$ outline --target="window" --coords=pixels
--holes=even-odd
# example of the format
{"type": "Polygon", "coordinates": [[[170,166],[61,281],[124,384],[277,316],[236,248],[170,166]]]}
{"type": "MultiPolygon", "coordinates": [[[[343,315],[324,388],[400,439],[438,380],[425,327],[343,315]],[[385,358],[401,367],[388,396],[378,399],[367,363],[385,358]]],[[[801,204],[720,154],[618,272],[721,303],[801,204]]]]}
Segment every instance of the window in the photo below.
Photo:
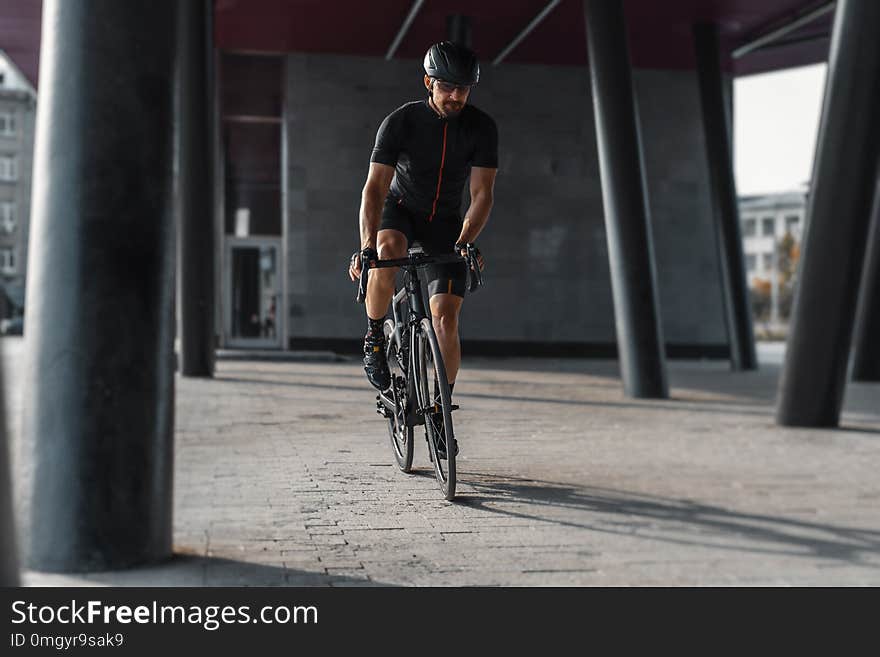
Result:
{"type": "Polygon", "coordinates": [[[250,217],[251,213],[249,208],[237,208],[235,214],[235,237],[247,237],[250,232],[250,217]]]}
{"type": "Polygon", "coordinates": [[[786,231],[789,232],[795,231],[798,228],[800,220],[800,216],[796,215],[789,215],[785,217],[785,221],[786,231]]]}
{"type": "Polygon", "coordinates": [[[756,233],[756,220],[753,218],[747,218],[744,222],[744,237],[753,237],[756,233]]]}
{"type": "Polygon", "coordinates": [[[11,156],[0,156],[0,180],[11,181],[17,180],[17,162],[15,158],[11,156]]]}
{"type": "Polygon", "coordinates": [[[6,201],[7,202],[0,202],[0,230],[8,234],[14,232],[16,225],[16,207],[15,203],[6,201]]]}
{"type": "Polygon", "coordinates": [[[748,272],[754,272],[756,268],[756,255],[752,254],[746,255],[747,267],[748,272]]]}
{"type": "Polygon", "coordinates": [[[15,273],[15,254],[12,248],[0,248],[0,270],[4,273],[15,273]]]}
{"type": "Polygon", "coordinates": [[[16,130],[15,115],[10,113],[5,112],[0,114],[0,136],[9,137],[16,135],[16,130]]]}
{"type": "Polygon", "coordinates": [[[773,217],[764,217],[762,220],[762,236],[773,236],[775,231],[775,221],[773,217]]]}
{"type": "Polygon", "coordinates": [[[763,269],[765,272],[769,272],[773,271],[773,253],[765,253],[762,255],[763,265],[763,269]]]}

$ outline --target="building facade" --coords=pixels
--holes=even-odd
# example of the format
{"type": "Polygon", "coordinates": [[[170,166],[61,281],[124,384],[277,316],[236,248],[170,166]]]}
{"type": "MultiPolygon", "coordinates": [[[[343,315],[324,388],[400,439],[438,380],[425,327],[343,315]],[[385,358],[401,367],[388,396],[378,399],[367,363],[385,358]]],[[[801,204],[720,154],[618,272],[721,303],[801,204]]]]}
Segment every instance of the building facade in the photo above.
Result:
{"type": "Polygon", "coordinates": [[[739,197],[739,208],[743,246],[748,281],[753,297],[753,308],[757,319],[764,319],[771,327],[782,328],[787,318],[793,284],[792,273],[796,259],[790,251],[799,249],[803,234],[808,190],[806,186],[801,189],[771,194],[739,197]],[[766,305],[762,310],[761,295],[768,296],[766,305]],[[782,246],[787,239],[788,250],[782,246]]]}
{"type": "Polygon", "coordinates": [[[740,219],[747,273],[751,285],[756,277],[769,279],[775,271],[774,265],[778,243],[788,232],[799,243],[802,235],[806,206],[807,189],[803,189],[771,194],[739,197],[740,219]]]}
{"type": "Polygon", "coordinates": [[[25,282],[27,273],[27,256],[31,193],[31,180],[36,110],[36,92],[27,80],[0,50],[0,282],[2,286],[0,297],[0,318],[23,316],[25,282]]]}

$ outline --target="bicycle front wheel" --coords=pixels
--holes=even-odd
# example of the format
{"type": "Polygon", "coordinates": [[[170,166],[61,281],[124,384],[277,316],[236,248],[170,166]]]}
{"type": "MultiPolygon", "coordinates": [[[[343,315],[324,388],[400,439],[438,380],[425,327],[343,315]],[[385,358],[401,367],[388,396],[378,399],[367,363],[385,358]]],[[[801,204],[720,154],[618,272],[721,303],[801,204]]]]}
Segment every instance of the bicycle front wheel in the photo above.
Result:
{"type": "Polygon", "coordinates": [[[437,480],[446,500],[451,500],[455,498],[456,478],[456,449],[451,411],[451,397],[445,367],[436,336],[430,319],[426,318],[421,320],[418,339],[419,371],[419,399],[425,423],[425,433],[437,480]]]}

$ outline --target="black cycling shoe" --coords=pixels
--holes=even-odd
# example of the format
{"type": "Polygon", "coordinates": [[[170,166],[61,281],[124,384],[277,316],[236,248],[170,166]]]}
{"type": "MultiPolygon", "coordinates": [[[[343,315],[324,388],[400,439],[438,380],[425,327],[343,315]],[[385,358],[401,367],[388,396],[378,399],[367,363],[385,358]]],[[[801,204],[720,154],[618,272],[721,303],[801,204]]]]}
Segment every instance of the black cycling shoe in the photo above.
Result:
{"type": "MultiPolygon", "coordinates": [[[[438,438],[437,443],[436,451],[437,451],[438,458],[445,460],[447,459],[447,455],[446,451],[445,442],[442,438],[438,438]]],[[[457,439],[453,439],[453,448],[454,456],[458,455],[459,451],[457,439]]]]}
{"type": "MultiPolygon", "coordinates": [[[[432,423],[436,430],[435,434],[436,438],[436,451],[439,459],[447,459],[446,445],[443,419],[442,417],[442,413],[432,413],[432,423]]],[[[458,455],[459,451],[457,439],[453,439],[453,450],[454,456],[458,455]]]]}
{"type": "Polygon", "coordinates": [[[385,351],[385,344],[384,335],[378,338],[366,337],[364,345],[364,370],[371,385],[378,390],[383,391],[389,388],[391,383],[390,371],[388,367],[385,351]]]}

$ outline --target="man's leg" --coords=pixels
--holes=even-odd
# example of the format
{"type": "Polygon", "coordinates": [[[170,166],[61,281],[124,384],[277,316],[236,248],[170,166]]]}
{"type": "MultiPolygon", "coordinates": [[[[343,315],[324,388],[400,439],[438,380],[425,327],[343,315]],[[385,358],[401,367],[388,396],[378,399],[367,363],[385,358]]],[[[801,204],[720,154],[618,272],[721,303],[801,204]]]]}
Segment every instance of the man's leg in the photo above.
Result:
{"type": "MultiPolygon", "coordinates": [[[[365,304],[368,317],[379,320],[384,319],[394,292],[394,278],[399,268],[384,268],[373,270],[369,273],[365,304]]],[[[381,229],[377,235],[377,249],[380,259],[391,259],[407,257],[407,239],[405,234],[400,231],[392,229],[381,229]]]]}
{"type": "MultiPolygon", "coordinates": [[[[443,358],[451,394],[460,365],[461,356],[458,329],[458,319],[463,300],[463,297],[447,293],[439,293],[432,295],[429,302],[432,316],[432,322],[443,358]]],[[[441,440],[437,447],[439,458],[446,458],[446,444],[441,440]]],[[[457,455],[459,451],[457,440],[454,441],[453,453],[457,455]]]]}
{"type": "Polygon", "coordinates": [[[446,369],[448,382],[451,386],[455,382],[460,365],[461,355],[458,328],[459,313],[463,302],[463,298],[454,294],[439,293],[434,295],[430,298],[430,306],[433,326],[436,334],[446,369]]]}
{"type": "MultiPolygon", "coordinates": [[[[382,331],[382,324],[394,292],[394,278],[398,268],[373,269],[368,276],[367,292],[365,301],[368,323],[364,346],[364,364],[366,374],[371,384],[378,389],[385,390],[390,384],[390,374],[385,355],[384,335],[382,331]]],[[[407,239],[404,233],[393,229],[382,229],[377,234],[377,249],[380,259],[388,259],[405,257],[407,249],[407,239]]]]}

